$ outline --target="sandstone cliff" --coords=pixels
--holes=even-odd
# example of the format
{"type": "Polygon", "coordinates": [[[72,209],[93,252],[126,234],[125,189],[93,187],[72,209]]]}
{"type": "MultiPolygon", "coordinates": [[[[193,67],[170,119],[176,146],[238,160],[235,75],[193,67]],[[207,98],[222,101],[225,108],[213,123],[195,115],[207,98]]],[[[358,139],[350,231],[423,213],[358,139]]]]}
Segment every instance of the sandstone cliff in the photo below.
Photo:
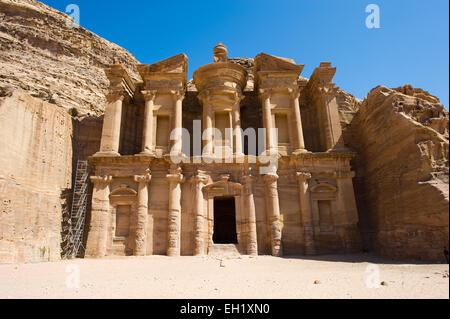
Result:
{"type": "Polygon", "coordinates": [[[396,89],[390,89],[380,86],[370,92],[344,134],[346,143],[358,153],[354,164],[357,174],[355,184],[361,227],[367,248],[374,250],[385,256],[397,258],[408,258],[417,260],[442,261],[442,248],[448,244],[449,231],[449,187],[448,182],[449,166],[448,113],[436,98],[421,90],[407,86],[396,89]]]}
{"type": "Polygon", "coordinates": [[[66,23],[68,16],[39,2],[30,0],[0,0],[0,148],[2,155],[0,162],[0,262],[33,262],[59,259],[63,216],[69,210],[74,165],[78,159],[86,159],[99,149],[105,98],[102,91],[110,85],[102,68],[116,62],[125,66],[135,81],[140,79],[135,69],[136,59],[125,50],[82,28],[67,28],[66,23]]]}
{"type": "Polygon", "coordinates": [[[124,49],[99,37],[82,27],[74,28],[67,27],[66,23],[68,16],[39,2],[31,0],[0,0],[0,46],[1,50],[0,61],[0,87],[2,91],[20,89],[36,97],[69,110],[73,108],[80,114],[101,115],[104,109],[105,101],[103,90],[107,88],[109,84],[103,69],[110,64],[119,63],[125,66],[134,79],[138,80],[139,76],[135,68],[137,61],[133,56],[124,49]]]}

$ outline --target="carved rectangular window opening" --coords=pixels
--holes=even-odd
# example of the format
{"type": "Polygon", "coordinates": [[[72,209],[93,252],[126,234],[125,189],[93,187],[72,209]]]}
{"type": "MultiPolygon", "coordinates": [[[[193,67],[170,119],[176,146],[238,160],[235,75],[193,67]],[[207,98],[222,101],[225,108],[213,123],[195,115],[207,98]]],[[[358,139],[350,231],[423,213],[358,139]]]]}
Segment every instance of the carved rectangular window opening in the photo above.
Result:
{"type": "Polygon", "coordinates": [[[334,229],[332,215],[331,201],[327,200],[320,200],[319,202],[318,200],[319,212],[319,219],[320,231],[323,232],[330,232],[334,231],[334,229]]]}
{"type": "Polygon", "coordinates": [[[130,225],[130,220],[131,206],[127,205],[119,205],[118,207],[117,205],[116,218],[116,227],[115,236],[118,237],[128,237],[129,233],[130,225]]]}
{"type": "Polygon", "coordinates": [[[170,133],[169,135],[170,124],[170,120],[169,116],[157,116],[157,120],[156,141],[156,146],[159,147],[168,147],[169,143],[170,133]]]}
{"type": "Polygon", "coordinates": [[[275,114],[275,126],[278,130],[278,143],[281,144],[288,144],[289,142],[289,132],[288,119],[286,114],[275,114]]]}

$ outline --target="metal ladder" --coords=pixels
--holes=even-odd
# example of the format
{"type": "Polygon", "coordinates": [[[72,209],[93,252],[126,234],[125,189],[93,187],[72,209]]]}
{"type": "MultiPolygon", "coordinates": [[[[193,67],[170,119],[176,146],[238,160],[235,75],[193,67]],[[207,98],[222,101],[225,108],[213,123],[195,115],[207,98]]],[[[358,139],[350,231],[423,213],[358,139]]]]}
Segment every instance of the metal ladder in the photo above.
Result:
{"type": "Polygon", "coordinates": [[[88,167],[88,162],[79,160],[77,164],[76,176],[74,185],[74,189],[72,201],[71,216],[71,222],[68,241],[69,246],[66,253],[66,258],[72,258],[77,257],[82,246],[86,215],[88,193],[87,195],[89,174],[88,167]]]}

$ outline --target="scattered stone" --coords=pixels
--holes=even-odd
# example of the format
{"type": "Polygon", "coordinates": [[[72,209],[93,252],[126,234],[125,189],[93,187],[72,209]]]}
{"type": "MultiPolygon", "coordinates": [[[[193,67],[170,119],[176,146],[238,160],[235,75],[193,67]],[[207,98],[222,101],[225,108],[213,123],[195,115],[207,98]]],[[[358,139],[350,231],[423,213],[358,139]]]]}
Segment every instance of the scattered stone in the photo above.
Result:
{"type": "Polygon", "coordinates": [[[322,283],[318,280],[315,280],[314,283],[314,285],[318,285],[322,283]]]}

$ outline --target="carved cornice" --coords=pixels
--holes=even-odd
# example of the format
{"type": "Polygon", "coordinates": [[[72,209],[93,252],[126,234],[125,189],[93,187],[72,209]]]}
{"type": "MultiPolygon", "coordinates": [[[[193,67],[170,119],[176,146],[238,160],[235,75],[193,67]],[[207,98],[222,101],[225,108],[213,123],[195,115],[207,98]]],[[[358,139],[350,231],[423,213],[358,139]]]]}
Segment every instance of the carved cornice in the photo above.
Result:
{"type": "Polygon", "coordinates": [[[90,179],[92,183],[97,184],[103,183],[108,184],[112,182],[113,177],[111,176],[91,176],[90,179]]]}
{"type": "Polygon", "coordinates": [[[123,95],[128,95],[132,100],[134,97],[135,85],[128,74],[125,68],[121,65],[112,65],[105,69],[105,73],[107,77],[110,82],[109,90],[110,92],[115,91],[121,91],[123,95]]]}

